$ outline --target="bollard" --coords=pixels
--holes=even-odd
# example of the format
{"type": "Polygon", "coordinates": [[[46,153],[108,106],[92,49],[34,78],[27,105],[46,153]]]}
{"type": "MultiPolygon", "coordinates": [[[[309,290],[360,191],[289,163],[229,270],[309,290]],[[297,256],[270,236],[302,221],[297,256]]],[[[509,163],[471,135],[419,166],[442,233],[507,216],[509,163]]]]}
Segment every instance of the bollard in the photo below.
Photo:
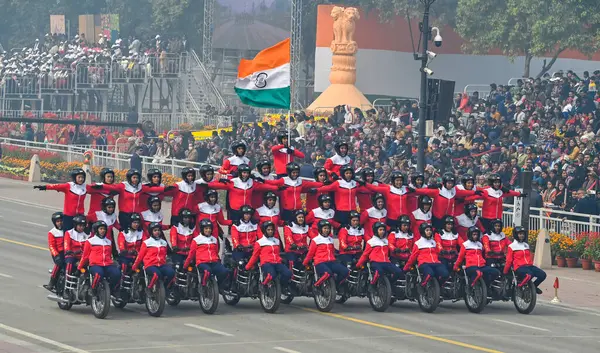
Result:
{"type": "Polygon", "coordinates": [[[40,160],[39,156],[36,154],[32,156],[30,163],[29,173],[28,180],[30,182],[34,182],[38,183],[41,182],[41,171],[40,160]]]}
{"type": "Polygon", "coordinates": [[[561,302],[558,296],[559,282],[558,276],[557,278],[556,276],[555,281],[553,287],[554,287],[555,295],[553,299],[552,298],[551,303],[556,304],[560,303],[561,302]]]}

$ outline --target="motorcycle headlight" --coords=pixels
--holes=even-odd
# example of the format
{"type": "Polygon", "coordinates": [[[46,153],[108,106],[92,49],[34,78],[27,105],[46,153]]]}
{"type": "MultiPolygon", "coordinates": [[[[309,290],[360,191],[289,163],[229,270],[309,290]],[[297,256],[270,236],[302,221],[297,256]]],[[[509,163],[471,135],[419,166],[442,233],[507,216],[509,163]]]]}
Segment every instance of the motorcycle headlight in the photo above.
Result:
{"type": "Polygon", "coordinates": [[[238,263],[239,266],[243,266],[244,265],[244,261],[242,260],[241,259],[238,263]]]}

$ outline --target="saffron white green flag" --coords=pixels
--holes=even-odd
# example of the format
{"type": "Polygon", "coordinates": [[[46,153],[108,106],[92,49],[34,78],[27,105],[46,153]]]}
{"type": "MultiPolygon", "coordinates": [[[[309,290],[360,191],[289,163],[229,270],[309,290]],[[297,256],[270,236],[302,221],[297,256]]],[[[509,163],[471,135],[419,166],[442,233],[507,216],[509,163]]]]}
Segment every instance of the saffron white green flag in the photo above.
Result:
{"type": "Polygon", "coordinates": [[[238,69],[238,76],[235,85],[235,90],[242,102],[248,105],[264,108],[290,109],[290,38],[260,52],[251,60],[241,59],[238,69]]]}

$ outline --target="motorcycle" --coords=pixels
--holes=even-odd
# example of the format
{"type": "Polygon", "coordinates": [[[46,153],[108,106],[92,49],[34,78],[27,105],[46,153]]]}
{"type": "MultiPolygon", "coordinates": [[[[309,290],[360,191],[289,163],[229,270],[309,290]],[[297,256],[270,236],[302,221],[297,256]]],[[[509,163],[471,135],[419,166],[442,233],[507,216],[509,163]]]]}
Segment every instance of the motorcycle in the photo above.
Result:
{"type": "Polygon", "coordinates": [[[56,293],[47,296],[47,299],[57,302],[60,309],[65,310],[70,310],[73,305],[91,305],[95,318],[104,319],[108,315],[110,308],[110,287],[107,278],[102,278],[93,287],[93,275],[84,271],[77,271],[71,274],[67,273],[62,269],[56,285],[56,293]]]}
{"type": "Polygon", "coordinates": [[[445,282],[441,288],[441,296],[443,300],[450,300],[454,303],[459,301],[464,300],[466,306],[469,311],[475,313],[480,313],[484,309],[487,302],[487,286],[480,272],[472,282],[466,272],[466,267],[462,266],[461,271],[457,272],[452,271],[453,268],[458,255],[456,251],[448,251],[447,254],[451,255],[453,259],[448,263],[450,275],[449,279],[445,282]]]}
{"type": "Polygon", "coordinates": [[[382,312],[387,310],[391,303],[392,295],[392,289],[389,275],[380,275],[372,271],[369,262],[364,268],[356,268],[356,259],[352,263],[346,264],[350,272],[344,287],[339,290],[336,296],[336,303],[341,304],[345,303],[349,298],[354,297],[362,298],[367,297],[371,306],[375,311],[382,312]]]}
{"type": "Polygon", "coordinates": [[[292,269],[292,277],[287,292],[282,293],[281,300],[284,304],[290,304],[294,298],[302,296],[306,297],[310,297],[314,299],[317,309],[322,312],[330,312],[333,308],[336,302],[337,290],[334,276],[324,279],[318,276],[314,266],[304,266],[301,259],[293,264],[292,269]]]}
{"type": "Polygon", "coordinates": [[[129,268],[124,267],[120,282],[119,289],[111,299],[113,304],[116,308],[123,308],[129,303],[145,304],[146,309],[151,316],[160,317],[164,311],[165,305],[166,292],[164,284],[161,280],[151,283],[148,278],[146,271],[140,271],[138,268],[132,275],[129,268]],[[149,287],[146,283],[150,283],[149,287]]]}
{"type": "MultiPolygon", "coordinates": [[[[432,277],[425,283],[423,283],[424,279],[420,272],[418,266],[413,266],[410,271],[405,273],[405,278],[396,280],[392,287],[392,296],[391,301],[392,303],[398,300],[402,300],[417,301],[422,311],[430,313],[434,312],[438,307],[440,300],[440,286],[437,278],[432,277]]],[[[405,265],[405,261],[401,261],[394,264],[402,269],[405,265]]]]}
{"type": "Polygon", "coordinates": [[[233,277],[229,289],[223,291],[223,298],[226,304],[233,306],[237,304],[241,298],[259,299],[261,306],[266,313],[275,313],[279,308],[281,301],[281,284],[278,277],[265,282],[265,277],[260,266],[258,266],[258,270],[245,270],[247,260],[241,260],[237,262],[233,259],[231,253],[227,252],[224,256],[224,265],[233,272],[233,277]]]}
{"type": "MultiPolygon", "coordinates": [[[[488,293],[487,304],[489,304],[495,301],[502,301],[506,302],[512,300],[517,311],[522,314],[528,314],[532,312],[536,306],[537,298],[536,288],[532,279],[524,282],[523,281],[519,282],[518,277],[512,268],[511,271],[508,275],[504,275],[490,283],[487,293],[488,293]]],[[[498,269],[502,272],[505,265],[505,259],[500,259],[491,263],[490,266],[498,269]]]]}
{"type": "Polygon", "coordinates": [[[199,269],[191,266],[184,270],[179,264],[174,267],[176,272],[175,279],[175,283],[171,289],[167,298],[167,303],[172,306],[176,306],[183,300],[198,301],[202,311],[207,314],[212,314],[217,310],[219,303],[219,288],[217,280],[215,276],[211,274],[207,276],[205,272],[200,273],[199,269]]]}

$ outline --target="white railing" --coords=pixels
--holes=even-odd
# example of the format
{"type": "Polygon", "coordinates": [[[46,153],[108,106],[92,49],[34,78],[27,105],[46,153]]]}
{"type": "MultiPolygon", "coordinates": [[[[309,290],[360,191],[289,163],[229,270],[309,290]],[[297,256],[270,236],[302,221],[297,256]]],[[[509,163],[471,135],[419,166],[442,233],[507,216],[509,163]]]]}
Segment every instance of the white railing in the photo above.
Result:
{"type": "MultiPolygon", "coordinates": [[[[67,162],[83,162],[83,153],[89,150],[93,152],[93,157],[91,161],[92,166],[107,167],[121,170],[130,168],[130,162],[131,154],[100,150],[91,148],[93,146],[80,146],[33,142],[8,138],[0,138],[1,146],[15,146],[58,153],[67,162]]],[[[557,232],[575,238],[576,234],[583,232],[600,232],[600,215],[590,215],[578,213],[561,211],[545,208],[530,208],[529,230],[547,229],[551,232],[557,232]]],[[[179,177],[183,168],[188,167],[198,168],[208,163],[202,163],[173,159],[168,159],[154,163],[155,157],[142,157],[142,172],[143,176],[149,168],[157,168],[163,172],[179,177]]],[[[505,226],[514,226],[513,221],[514,217],[513,213],[514,205],[505,204],[502,219],[505,226]]],[[[220,166],[213,165],[216,170],[220,166]]]]}
{"type": "MultiPolygon", "coordinates": [[[[214,84],[209,73],[204,65],[199,58],[194,50],[191,50],[190,53],[196,64],[200,71],[204,87],[208,86],[210,90],[209,98],[210,97],[214,98],[209,100],[212,105],[216,107],[218,110],[223,109],[226,105],[225,101],[222,96],[221,93],[214,84]]],[[[192,68],[192,75],[196,78],[193,74],[194,70],[192,68]]]]}

